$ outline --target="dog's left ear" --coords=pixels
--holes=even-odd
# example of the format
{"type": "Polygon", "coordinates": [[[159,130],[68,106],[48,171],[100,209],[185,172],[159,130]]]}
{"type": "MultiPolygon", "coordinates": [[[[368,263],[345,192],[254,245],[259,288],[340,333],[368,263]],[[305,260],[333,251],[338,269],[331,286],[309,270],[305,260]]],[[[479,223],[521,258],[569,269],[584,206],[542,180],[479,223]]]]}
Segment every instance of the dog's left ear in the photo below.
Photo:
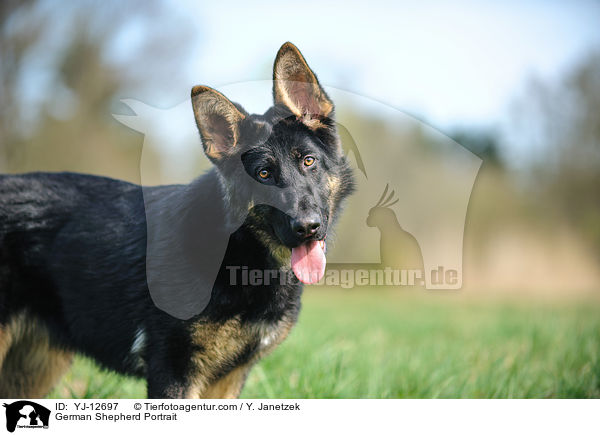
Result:
{"type": "Polygon", "coordinates": [[[334,108],[333,104],[319,83],[316,76],[307,64],[299,50],[291,42],[286,42],[280,49],[275,60],[273,75],[274,84],[273,91],[275,104],[283,104],[300,120],[312,130],[326,126],[320,121],[331,116],[334,108]]]}
{"type": "Polygon", "coordinates": [[[211,160],[217,161],[231,153],[239,141],[240,131],[240,123],[245,119],[245,115],[228,99],[216,90],[203,86],[195,86],[192,90],[191,95],[192,103],[196,121],[201,137],[205,153],[211,160]]]}

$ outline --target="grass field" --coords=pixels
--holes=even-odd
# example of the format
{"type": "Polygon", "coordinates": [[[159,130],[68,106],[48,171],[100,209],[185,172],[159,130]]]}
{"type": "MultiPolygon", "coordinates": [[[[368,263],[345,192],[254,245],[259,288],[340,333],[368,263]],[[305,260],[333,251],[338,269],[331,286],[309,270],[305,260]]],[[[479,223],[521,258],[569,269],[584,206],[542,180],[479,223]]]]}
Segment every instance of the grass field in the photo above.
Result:
{"type": "MultiPolygon", "coordinates": [[[[306,292],[300,321],[285,342],[253,369],[241,397],[249,398],[583,398],[600,397],[600,301],[567,302],[563,301],[541,302],[482,300],[467,299],[459,295],[426,293],[416,297],[401,291],[342,291],[319,288],[306,292]]],[[[98,370],[89,360],[78,359],[72,369],[49,397],[100,398],[145,398],[145,383],[98,370]]]]}

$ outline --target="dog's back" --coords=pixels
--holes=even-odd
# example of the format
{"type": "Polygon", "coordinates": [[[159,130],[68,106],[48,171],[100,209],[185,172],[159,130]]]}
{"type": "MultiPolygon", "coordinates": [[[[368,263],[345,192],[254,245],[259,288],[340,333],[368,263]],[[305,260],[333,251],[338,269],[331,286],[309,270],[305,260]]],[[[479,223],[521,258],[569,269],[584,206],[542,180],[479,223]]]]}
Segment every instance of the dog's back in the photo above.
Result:
{"type": "Polygon", "coordinates": [[[72,270],[73,263],[82,263],[92,258],[99,258],[94,251],[107,243],[113,244],[132,236],[132,231],[137,231],[144,226],[143,200],[139,186],[108,178],[70,173],[34,173],[22,175],[0,175],[0,241],[2,264],[10,263],[11,281],[0,275],[0,290],[3,294],[10,293],[15,297],[31,297],[39,285],[38,280],[43,279],[45,283],[52,282],[52,268],[67,263],[72,270]],[[9,290],[19,287],[19,292],[9,290]],[[83,258],[88,252],[91,258],[83,258]],[[60,262],[55,260],[60,257],[60,262]]]}

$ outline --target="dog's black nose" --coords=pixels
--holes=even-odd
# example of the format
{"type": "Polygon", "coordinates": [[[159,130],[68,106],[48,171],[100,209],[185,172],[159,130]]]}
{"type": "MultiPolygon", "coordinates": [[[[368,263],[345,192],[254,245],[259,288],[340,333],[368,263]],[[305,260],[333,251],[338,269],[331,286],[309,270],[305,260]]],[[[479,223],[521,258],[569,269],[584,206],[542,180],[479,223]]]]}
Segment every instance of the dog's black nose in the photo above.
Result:
{"type": "Polygon", "coordinates": [[[295,219],[291,221],[292,229],[293,233],[298,237],[304,238],[309,237],[315,234],[321,225],[320,218],[316,215],[301,219],[295,219]]]}

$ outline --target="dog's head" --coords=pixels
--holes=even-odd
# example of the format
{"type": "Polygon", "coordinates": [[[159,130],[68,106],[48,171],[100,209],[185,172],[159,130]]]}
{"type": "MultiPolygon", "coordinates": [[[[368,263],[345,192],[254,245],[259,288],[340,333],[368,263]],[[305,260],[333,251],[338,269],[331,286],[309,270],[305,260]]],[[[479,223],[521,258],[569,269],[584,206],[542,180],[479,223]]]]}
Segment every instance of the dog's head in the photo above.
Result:
{"type": "Polygon", "coordinates": [[[207,87],[197,86],[192,89],[192,102],[205,153],[216,166],[224,191],[228,212],[235,222],[242,222],[273,250],[286,253],[296,275],[302,282],[311,283],[318,281],[323,275],[325,266],[325,240],[343,199],[353,190],[353,177],[341,147],[333,116],[334,106],[297,48],[289,42],[279,49],[274,65],[273,80],[274,105],[263,115],[250,114],[218,92],[207,87]]]}

